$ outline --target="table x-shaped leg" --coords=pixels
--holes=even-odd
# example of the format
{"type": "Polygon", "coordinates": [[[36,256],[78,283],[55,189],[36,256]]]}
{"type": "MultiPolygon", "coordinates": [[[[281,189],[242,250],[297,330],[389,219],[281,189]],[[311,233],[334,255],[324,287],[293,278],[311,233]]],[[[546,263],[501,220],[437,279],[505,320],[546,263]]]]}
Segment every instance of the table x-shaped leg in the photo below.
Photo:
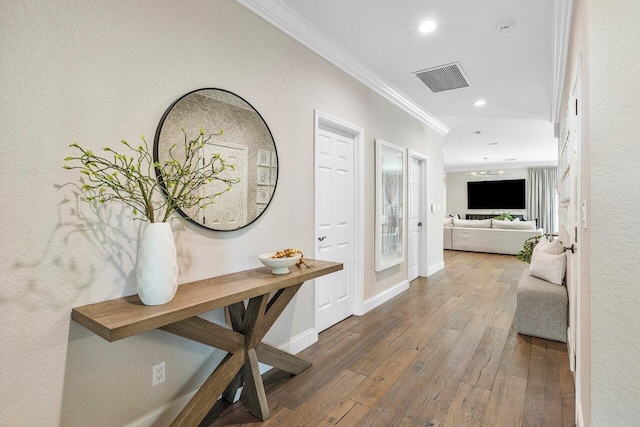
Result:
{"type": "Polygon", "coordinates": [[[204,383],[174,421],[171,426],[189,426],[198,425],[216,402],[221,394],[227,401],[233,401],[239,387],[244,383],[243,393],[247,393],[250,413],[264,421],[270,416],[263,384],[258,365],[258,361],[293,374],[298,374],[311,365],[308,361],[260,342],[302,285],[301,283],[279,290],[269,301],[269,294],[258,296],[250,299],[246,310],[243,301],[228,306],[233,331],[196,316],[165,326],[159,329],[229,352],[225,358],[204,383]]]}

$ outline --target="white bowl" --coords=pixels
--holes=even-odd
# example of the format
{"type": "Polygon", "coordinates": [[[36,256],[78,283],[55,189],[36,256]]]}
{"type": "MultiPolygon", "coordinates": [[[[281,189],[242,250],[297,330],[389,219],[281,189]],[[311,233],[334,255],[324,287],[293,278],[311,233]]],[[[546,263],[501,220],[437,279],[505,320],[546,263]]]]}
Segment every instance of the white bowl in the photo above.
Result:
{"type": "Polygon", "coordinates": [[[277,252],[268,253],[262,254],[258,256],[259,260],[266,266],[272,268],[272,274],[277,275],[288,274],[289,272],[288,267],[295,265],[301,257],[301,253],[296,253],[296,255],[292,257],[276,258],[271,258],[277,252]]]}

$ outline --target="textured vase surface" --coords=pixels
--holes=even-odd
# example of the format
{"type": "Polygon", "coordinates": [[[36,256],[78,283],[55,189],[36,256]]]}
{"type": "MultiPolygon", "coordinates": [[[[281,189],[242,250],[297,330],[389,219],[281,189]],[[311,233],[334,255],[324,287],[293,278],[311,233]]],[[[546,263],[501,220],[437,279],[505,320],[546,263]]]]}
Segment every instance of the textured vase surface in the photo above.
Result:
{"type": "Polygon", "coordinates": [[[177,277],[178,273],[176,249],[172,230],[169,223],[148,223],[145,228],[139,243],[136,271],[137,289],[141,301],[146,305],[158,305],[168,303],[174,298],[177,288],[177,277]]]}

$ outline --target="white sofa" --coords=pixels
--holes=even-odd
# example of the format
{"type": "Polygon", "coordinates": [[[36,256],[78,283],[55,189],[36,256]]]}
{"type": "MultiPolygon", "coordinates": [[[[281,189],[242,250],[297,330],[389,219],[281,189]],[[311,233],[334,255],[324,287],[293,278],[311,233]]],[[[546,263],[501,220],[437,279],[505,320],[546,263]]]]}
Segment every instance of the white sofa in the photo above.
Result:
{"type": "Polygon", "coordinates": [[[517,255],[522,249],[525,240],[531,237],[542,235],[543,229],[535,229],[535,221],[524,221],[519,223],[515,221],[477,220],[465,220],[451,219],[451,221],[444,220],[444,249],[464,251],[517,255]]]}

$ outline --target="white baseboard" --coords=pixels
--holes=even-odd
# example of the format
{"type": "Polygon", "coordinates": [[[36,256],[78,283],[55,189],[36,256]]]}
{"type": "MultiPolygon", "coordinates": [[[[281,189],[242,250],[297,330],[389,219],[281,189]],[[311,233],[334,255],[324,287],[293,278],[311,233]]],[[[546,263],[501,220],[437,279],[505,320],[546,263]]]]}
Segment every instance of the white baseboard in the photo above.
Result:
{"type": "Polygon", "coordinates": [[[183,396],[178,399],[163,405],[151,411],[139,418],[125,425],[124,427],[140,427],[167,426],[177,417],[180,412],[194,395],[197,391],[197,389],[183,396]]]}
{"type": "Polygon", "coordinates": [[[583,427],[585,426],[584,421],[582,408],[581,403],[581,401],[577,401],[576,404],[576,427],[583,427]]]}
{"type": "Polygon", "coordinates": [[[310,346],[318,341],[318,334],[315,328],[311,328],[307,330],[290,339],[290,340],[282,344],[275,346],[282,350],[288,352],[292,354],[296,354],[310,346]]]}
{"type": "Polygon", "coordinates": [[[384,303],[403,292],[409,289],[409,284],[408,280],[403,280],[403,281],[380,293],[364,301],[364,314],[384,303]]]}
{"type": "MultiPolygon", "coordinates": [[[[197,389],[171,402],[165,404],[151,411],[139,418],[125,425],[125,427],[149,427],[170,425],[198,390],[197,389]]],[[[290,353],[295,354],[303,350],[318,341],[318,334],[315,328],[310,328],[281,345],[276,346],[279,348],[290,353]]],[[[259,365],[261,375],[272,368],[261,363],[259,365]]],[[[236,395],[236,400],[240,397],[241,387],[236,395]]]]}
{"type": "Polygon", "coordinates": [[[429,267],[427,271],[427,277],[428,277],[441,270],[445,268],[445,264],[444,261],[442,261],[430,267],[429,267]]]}

